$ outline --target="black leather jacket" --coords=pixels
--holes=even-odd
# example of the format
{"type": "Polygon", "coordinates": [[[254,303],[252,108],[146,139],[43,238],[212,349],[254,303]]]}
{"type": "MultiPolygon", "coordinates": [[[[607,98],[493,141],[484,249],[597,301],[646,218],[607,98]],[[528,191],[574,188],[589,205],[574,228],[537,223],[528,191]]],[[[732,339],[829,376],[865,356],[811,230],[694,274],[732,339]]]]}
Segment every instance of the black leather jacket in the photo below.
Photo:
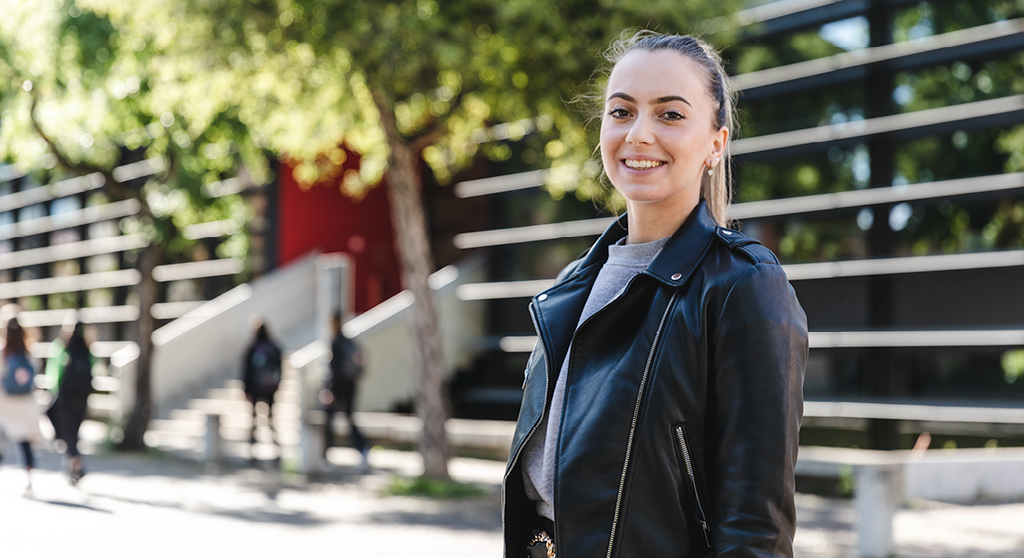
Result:
{"type": "Polygon", "coordinates": [[[607,247],[625,235],[626,216],[607,230],[584,257],[563,270],[554,286],[534,297],[530,306],[539,341],[526,366],[525,392],[504,481],[502,502],[506,558],[521,558],[538,517],[523,488],[521,453],[549,408],[556,375],[564,358],[570,359],[555,471],[555,539],[559,558],[779,557],[791,556],[795,525],[794,474],[802,409],[802,384],[808,345],[805,316],[777,258],[755,240],[716,225],[702,202],[662,249],[653,262],[614,299],[574,331],[586,299],[607,254],[607,247]]]}

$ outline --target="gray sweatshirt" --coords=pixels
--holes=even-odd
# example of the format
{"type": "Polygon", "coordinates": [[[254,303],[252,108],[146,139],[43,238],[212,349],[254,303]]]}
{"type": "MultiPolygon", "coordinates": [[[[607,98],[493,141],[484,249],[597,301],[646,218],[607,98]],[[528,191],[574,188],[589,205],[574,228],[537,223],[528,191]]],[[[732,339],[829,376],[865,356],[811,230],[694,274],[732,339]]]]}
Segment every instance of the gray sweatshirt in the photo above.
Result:
{"type": "MultiPolygon", "coordinates": [[[[524,448],[524,462],[523,473],[526,496],[537,503],[537,511],[542,516],[554,521],[554,470],[556,447],[562,414],[566,384],[568,357],[562,363],[556,380],[551,406],[538,430],[524,448]],[[558,417],[555,421],[549,423],[549,417],[558,417]]],[[[616,297],[633,277],[647,268],[667,241],[667,237],[647,243],[631,245],[624,244],[625,239],[608,247],[608,258],[600,270],[580,316],[577,327],[616,297]]]]}

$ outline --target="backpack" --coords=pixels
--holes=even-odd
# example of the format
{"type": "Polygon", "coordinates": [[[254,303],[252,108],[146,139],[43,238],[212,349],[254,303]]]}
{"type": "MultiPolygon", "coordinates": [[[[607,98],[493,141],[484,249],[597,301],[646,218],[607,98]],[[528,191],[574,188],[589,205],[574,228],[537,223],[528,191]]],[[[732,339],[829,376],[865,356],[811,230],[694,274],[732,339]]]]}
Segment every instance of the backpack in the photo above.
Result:
{"type": "Polygon", "coordinates": [[[72,396],[85,397],[93,392],[92,381],[93,377],[92,372],[92,364],[88,354],[79,353],[75,354],[69,351],[65,353],[68,357],[68,361],[65,365],[64,370],[59,388],[59,392],[72,396]]]}
{"type": "Polygon", "coordinates": [[[3,388],[6,393],[12,395],[22,395],[31,394],[34,388],[34,381],[35,371],[33,366],[25,354],[13,354],[8,356],[7,361],[7,372],[3,380],[3,388]]]}
{"type": "Polygon", "coordinates": [[[332,353],[331,368],[332,376],[331,381],[333,390],[342,382],[347,381],[355,381],[364,372],[364,356],[360,347],[354,341],[340,334],[332,344],[332,353]]]}
{"type": "Polygon", "coordinates": [[[279,351],[269,342],[258,342],[251,352],[249,361],[251,386],[247,386],[253,393],[270,395],[277,391],[280,383],[282,373],[279,351]]]}

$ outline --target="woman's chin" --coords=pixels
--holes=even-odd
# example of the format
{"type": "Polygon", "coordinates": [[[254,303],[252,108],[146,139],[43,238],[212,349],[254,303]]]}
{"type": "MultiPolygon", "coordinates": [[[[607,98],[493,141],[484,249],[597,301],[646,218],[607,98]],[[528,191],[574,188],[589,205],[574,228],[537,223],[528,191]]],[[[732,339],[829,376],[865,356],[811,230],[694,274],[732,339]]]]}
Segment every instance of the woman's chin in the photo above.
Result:
{"type": "Polygon", "coordinates": [[[678,206],[695,206],[699,200],[699,196],[686,196],[687,191],[675,189],[668,191],[657,188],[634,188],[618,189],[619,193],[626,199],[628,204],[634,204],[646,206],[659,206],[663,205],[678,206]]]}

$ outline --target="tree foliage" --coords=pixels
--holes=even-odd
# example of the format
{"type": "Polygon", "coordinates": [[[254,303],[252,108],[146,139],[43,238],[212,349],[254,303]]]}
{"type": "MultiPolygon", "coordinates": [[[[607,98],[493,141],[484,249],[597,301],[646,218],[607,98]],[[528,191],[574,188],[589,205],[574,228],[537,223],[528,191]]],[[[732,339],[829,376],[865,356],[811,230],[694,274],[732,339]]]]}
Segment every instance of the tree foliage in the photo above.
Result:
{"type": "MultiPolygon", "coordinates": [[[[607,0],[550,2],[539,0],[403,0],[394,2],[325,0],[45,0],[31,3],[7,0],[15,17],[5,17],[0,32],[9,47],[26,42],[20,50],[5,48],[4,72],[12,78],[13,87],[0,91],[4,121],[0,131],[0,156],[28,167],[45,165],[54,145],[62,147],[69,161],[111,166],[123,145],[171,157],[183,172],[174,181],[154,187],[152,208],[168,208],[167,216],[193,215],[188,202],[203,194],[201,185],[242,164],[257,183],[271,179],[263,153],[271,153],[296,163],[296,179],[308,185],[339,177],[343,192],[358,197],[389,173],[405,279],[419,301],[427,299],[426,276],[432,266],[413,207],[419,204],[419,163],[425,163],[443,184],[478,156],[508,157],[508,150],[487,141],[496,137],[516,139],[532,133],[543,139],[543,163],[553,165],[547,185],[555,196],[572,190],[580,198],[604,198],[607,191],[599,185],[599,166],[592,161],[593,133],[585,125],[588,115],[567,104],[590,86],[599,53],[626,28],[648,27],[668,32],[690,32],[704,19],[732,11],[740,2],[607,0]],[[54,144],[32,139],[32,106],[54,144]],[[348,151],[360,155],[359,169],[343,170],[348,151]]],[[[417,325],[427,370],[439,361],[427,323],[417,325]]],[[[421,392],[441,389],[434,372],[434,378],[421,392]]],[[[420,318],[434,313],[426,307],[413,311],[420,318]]]]}
{"type": "MultiPolygon", "coordinates": [[[[246,259],[249,244],[243,223],[252,215],[237,195],[222,196],[210,191],[210,185],[235,173],[245,158],[257,182],[266,178],[262,152],[245,139],[244,127],[226,111],[211,113],[197,126],[198,113],[181,114],[154,91],[150,62],[154,53],[132,36],[121,32],[110,18],[58,0],[35,2],[8,0],[0,5],[0,150],[0,159],[36,176],[34,181],[56,180],[69,175],[97,172],[105,177],[104,198],[139,200],[141,207],[140,215],[120,221],[124,233],[143,233],[148,241],[137,258],[142,277],[136,293],[140,312],[137,330],[140,353],[136,376],[135,404],[125,425],[124,447],[141,450],[152,407],[150,389],[153,319],[151,311],[158,291],[152,269],[163,262],[210,258],[204,245],[182,233],[187,226],[210,221],[234,221],[234,234],[216,247],[219,256],[246,259]],[[120,181],[114,167],[144,155],[158,161],[156,175],[142,185],[120,181]]],[[[52,273],[77,273],[77,267],[56,263],[52,273]]],[[[62,306],[76,301],[58,295],[50,300],[62,306]]]]}
{"type": "MultiPolygon", "coordinates": [[[[580,170],[591,157],[592,144],[580,122],[586,118],[567,104],[591,79],[598,53],[625,28],[648,26],[686,33],[704,16],[724,12],[734,4],[617,1],[548,3],[532,0],[438,2],[434,1],[368,2],[265,0],[175,1],[79,0],[80,10],[96,12],[112,30],[111,46],[133,61],[116,72],[124,79],[134,75],[141,79],[152,114],[180,114],[182,128],[193,141],[219,118],[240,122],[251,136],[239,146],[286,154],[300,162],[297,177],[309,184],[340,170],[345,157],[342,145],[362,155],[360,171],[343,177],[344,191],[354,195],[377,183],[387,168],[389,152],[378,106],[389,108],[404,139],[424,139],[423,159],[443,183],[479,153],[486,126],[505,122],[510,138],[539,130],[548,139],[544,154],[557,165],[580,170]]],[[[573,177],[555,176],[551,182],[575,188],[573,177]]]]}
{"type": "MultiPolygon", "coordinates": [[[[60,0],[25,1],[4,0],[0,22],[0,94],[0,160],[18,164],[23,170],[53,175],[98,170],[109,173],[127,151],[141,151],[170,163],[161,176],[138,191],[122,191],[108,181],[107,193],[116,198],[136,197],[145,203],[142,219],[124,222],[131,232],[145,232],[171,256],[187,257],[194,244],[179,233],[185,226],[207,221],[233,219],[242,224],[248,213],[237,196],[213,196],[204,186],[233,174],[244,158],[256,181],[266,179],[266,164],[261,152],[251,142],[237,141],[245,136],[237,120],[222,111],[197,123],[198,115],[181,113],[154,92],[151,76],[146,67],[149,57],[146,49],[117,30],[109,19],[60,0]]],[[[245,257],[248,243],[241,225],[235,237],[218,248],[222,257],[245,257]]]]}

